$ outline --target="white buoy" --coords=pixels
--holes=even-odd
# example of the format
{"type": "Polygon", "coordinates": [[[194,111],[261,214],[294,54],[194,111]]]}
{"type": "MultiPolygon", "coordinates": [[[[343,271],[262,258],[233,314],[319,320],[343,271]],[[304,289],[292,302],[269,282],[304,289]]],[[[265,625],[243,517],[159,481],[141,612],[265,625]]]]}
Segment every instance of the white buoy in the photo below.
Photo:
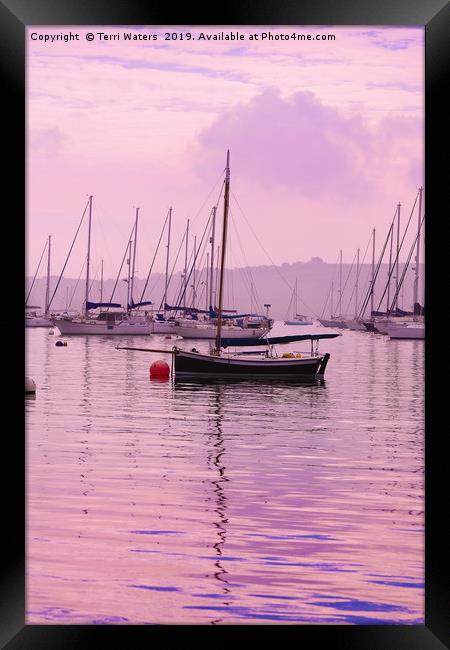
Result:
{"type": "Polygon", "coordinates": [[[36,392],[36,384],[33,379],[29,377],[25,377],[25,394],[35,394],[36,392]]]}

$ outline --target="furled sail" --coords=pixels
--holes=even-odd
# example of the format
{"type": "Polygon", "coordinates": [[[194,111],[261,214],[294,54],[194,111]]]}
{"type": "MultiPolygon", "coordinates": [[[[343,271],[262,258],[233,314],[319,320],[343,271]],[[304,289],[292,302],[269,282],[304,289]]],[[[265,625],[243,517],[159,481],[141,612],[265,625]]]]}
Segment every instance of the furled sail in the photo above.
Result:
{"type": "Polygon", "coordinates": [[[117,303],[107,302],[88,302],[90,301],[86,302],[86,311],[102,307],[109,307],[120,308],[121,304],[117,303]]]}
{"type": "Polygon", "coordinates": [[[328,334],[301,335],[297,335],[277,337],[273,337],[267,336],[259,339],[239,338],[227,338],[225,337],[221,338],[221,347],[225,348],[233,346],[263,346],[289,343],[298,341],[309,340],[329,339],[341,336],[341,334],[333,333],[326,333],[328,334]]]}

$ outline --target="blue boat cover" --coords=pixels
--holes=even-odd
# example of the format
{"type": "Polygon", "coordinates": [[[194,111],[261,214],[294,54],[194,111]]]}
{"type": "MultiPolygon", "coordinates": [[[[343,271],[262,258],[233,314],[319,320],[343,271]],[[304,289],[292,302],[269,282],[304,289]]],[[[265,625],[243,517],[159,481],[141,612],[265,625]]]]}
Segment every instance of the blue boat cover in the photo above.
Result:
{"type": "Polygon", "coordinates": [[[328,334],[298,335],[275,337],[266,337],[258,339],[240,338],[221,338],[221,347],[225,348],[233,346],[264,346],[278,344],[282,344],[305,340],[314,340],[335,338],[342,335],[336,334],[326,333],[328,334]]]}
{"type": "Polygon", "coordinates": [[[89,300],[86,304],[86,308],[87,310],[94,309],[101,307],[111,307],[120,308],[121,304],[117,303],[103,302],[89,302],[89,300]]]}
{"type": "Polygon", "coordinates": [[[150,305],[154,304],[150,301],[139,302],[135,303],[133,300],[128,306],[128,309],[135,309],[141,306],[144,306],[150,305]]]}

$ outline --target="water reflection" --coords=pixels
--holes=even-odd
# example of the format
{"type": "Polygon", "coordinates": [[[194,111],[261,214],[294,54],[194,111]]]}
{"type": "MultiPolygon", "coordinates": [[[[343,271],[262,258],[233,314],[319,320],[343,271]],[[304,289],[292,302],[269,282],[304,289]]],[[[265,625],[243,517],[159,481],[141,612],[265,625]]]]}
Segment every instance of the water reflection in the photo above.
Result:
{"type": "MultiPolygon", "coordinates": [[[[27,403],[28,470],[28,562],[30,575],[27,604],[29,623],[206,623],[210,624],[274,622],[297,623],[417,623],[423,614],[423,416],[422,355],[415,341],[403,346],[386,345],[385,338],[349,332],[335,342],[326,378],[173,379],[161,381],[148,379],[152,355],[115,350],[116,338],[72,337],[67,347],[55,348],[53,339],[31,332],[28,373],[37,380],[37,398],[27,403]]],[[[142,345],[141,338],[123,340],[129,347],[142,345]]]]}

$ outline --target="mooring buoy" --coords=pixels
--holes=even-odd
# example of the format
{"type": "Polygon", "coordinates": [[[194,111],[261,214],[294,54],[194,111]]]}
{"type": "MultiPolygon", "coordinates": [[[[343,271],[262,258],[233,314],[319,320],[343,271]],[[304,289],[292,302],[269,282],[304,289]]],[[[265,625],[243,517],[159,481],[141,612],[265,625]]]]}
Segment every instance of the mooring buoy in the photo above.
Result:
{"type": "Polygon", "coordinates": [[[169,377],[170,373],[170,368],[168,364],[163,360],[157,360],[152,363],[150,367],[150,379],[155,377],[160,378],[165,378],[169,377]]]}

